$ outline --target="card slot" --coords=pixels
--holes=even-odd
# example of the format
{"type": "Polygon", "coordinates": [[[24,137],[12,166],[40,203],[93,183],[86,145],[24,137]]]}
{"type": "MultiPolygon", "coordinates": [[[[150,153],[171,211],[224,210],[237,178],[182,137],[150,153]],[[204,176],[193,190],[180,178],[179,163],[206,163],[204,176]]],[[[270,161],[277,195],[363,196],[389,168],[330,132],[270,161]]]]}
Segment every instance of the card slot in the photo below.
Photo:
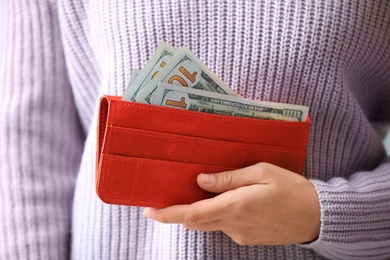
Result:
{"type": "Polygon", "coordinates": [[[186,204],[192,203],[199,200],[209,198],[216,195],[200,188],[196,181],[197,175],[201,173],[210,173],[231,170],[231,168],[219,166],[214,166],[158,160],[143,158],[118,156],[103,153],[101,156],[101,168],[97,183],[97,194],[104,202],[115,204],[139,206],[164,207],[171,205],[186,204]]]}
{"type": "Polygon", "coordinates": [[[133,157],[137,157],[197,164],[210,165],[222,165],[233,168],[242,168],[260,162],[269,162],[298,173],[302,170],[303,165],[296,162],[304,160],[303,149],[243,143],[231,141],[225,141],[196,137],[186,136],[157,132],[109,126],[107,129],[107,140],[103,152],[109,154],[133,157]]]}

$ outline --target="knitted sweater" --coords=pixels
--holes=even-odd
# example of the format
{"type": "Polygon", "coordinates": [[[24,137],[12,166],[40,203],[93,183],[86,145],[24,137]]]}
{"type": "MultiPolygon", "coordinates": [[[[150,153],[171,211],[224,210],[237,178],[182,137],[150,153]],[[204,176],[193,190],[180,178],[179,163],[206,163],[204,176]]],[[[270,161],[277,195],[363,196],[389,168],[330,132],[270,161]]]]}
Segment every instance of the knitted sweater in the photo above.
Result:
{"type": "Polygon", "coordinates": [[[373,126],[390,121],[390,2],[366,0],[293,1],[203,0],[199,1],[137,0],[2,0],[0,6],[0,259],[323,259],[390,259],[390,160],[386,157],[381,138],[373,126]],[[250,99],[306,105],[310,107],[311,128],[304,176],[312,181],[318,194],[321,210],[321,227],[318,239],[312,243],[277,246],[239,246],[222,232],[200,232],[187,230],[178,225],[162,224],[142,217],[143,208],[109,205],[102,202],[95,193],[95,162],[97,101],[102,94],[123,95],[131,70],[142,67],[163,39],[178,48],[184,45],[190,49],[238,93],[250,99]]]}

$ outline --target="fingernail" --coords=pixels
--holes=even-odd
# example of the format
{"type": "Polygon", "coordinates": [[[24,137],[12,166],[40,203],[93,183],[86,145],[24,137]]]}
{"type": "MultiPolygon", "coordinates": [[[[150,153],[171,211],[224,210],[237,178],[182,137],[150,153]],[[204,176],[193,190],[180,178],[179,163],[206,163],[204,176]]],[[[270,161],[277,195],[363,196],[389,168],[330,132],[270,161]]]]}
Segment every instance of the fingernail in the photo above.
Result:
{"type": "Polygon", "coordinates": [[[151,218],[151,209],[147,207],[147,208],[144,209],[143,213],[144,217],[151,218]]]}
{"type": "Polygon", "coordinates": [[[203,183],[208,184],[210,184],[214,182],[215,180],[215,176],[211,174],[201,174],[201,176],[200,176],[203,183]]]}

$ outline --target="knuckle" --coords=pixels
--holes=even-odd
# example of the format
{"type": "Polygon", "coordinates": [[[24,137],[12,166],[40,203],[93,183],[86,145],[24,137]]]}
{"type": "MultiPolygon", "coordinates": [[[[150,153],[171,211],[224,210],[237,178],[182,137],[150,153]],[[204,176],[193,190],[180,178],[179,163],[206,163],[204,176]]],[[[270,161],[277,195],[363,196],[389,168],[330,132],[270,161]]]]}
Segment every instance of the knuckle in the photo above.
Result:
{"type": "Polygon", "coordinates": [[[229,188],[233,187],[233,176],[232,172],[224,172],[222,175],[222,180],[223,186],[227,188],[227,189],[231,189],[229,188]]]}
{"type": "Polygon", "coordinates": [[[267,177],[269,172],[270,172],[270,164],[262,162],[256,165],[256,172],[259,177],[263,179],[267,177]]]}
{"type": "Polygon", "coordinates": [[[183,220],[183,225],[186,226],[190,226],[196,223],[198,223],[199,219],[197,215],[193,213],[189,213],[187,214],[186,214],[183,220]]]}
{"type": "Polygon", "coordinates": [[[264,162],[260,162],[262,163],[259,163],[255,166],[257,166],[257,171],[262,173],[267,172],[268,164],[264,162]]]}

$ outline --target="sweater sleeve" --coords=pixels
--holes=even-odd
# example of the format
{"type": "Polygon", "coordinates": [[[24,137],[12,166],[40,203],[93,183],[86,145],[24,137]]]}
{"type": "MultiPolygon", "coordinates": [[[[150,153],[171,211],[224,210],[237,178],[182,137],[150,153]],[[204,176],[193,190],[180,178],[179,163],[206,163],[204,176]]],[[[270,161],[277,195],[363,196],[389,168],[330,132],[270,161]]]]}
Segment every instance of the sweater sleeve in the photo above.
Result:
{"type": "Polygon", "coordinates": [[[331,259],[390,259],[390,156],[378,167],[372,171],[363,171],[353,174],[348,180],[340,178],[334,178],[326,182],[316,180],[312,180],[319,198],[321,210],[321,228],[319,238],[310,244],[302,245],[304,247],[313,249],[322,255],[331,259]]]}
{"type": "Polygon", "coordinates": [[[68,259],[69,253],[71,207],[76,175],[82,151],[83,136],[67,75],[63,53],[55,1],[29,0],[5,0],[0,2],[0,207],[0,259],[68,259]]]}

